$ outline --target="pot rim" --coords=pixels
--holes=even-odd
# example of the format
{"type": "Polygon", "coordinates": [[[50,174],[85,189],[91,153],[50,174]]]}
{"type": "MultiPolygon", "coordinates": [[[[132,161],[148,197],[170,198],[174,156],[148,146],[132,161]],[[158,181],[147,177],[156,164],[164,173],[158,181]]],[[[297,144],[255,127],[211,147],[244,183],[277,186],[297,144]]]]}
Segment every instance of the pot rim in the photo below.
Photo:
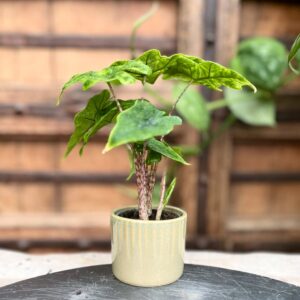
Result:
{"type": "MultiPolygon", "coordinates": [[[[154,224],[161,224],[172,223],[180,221],[187,218],[187,213],[182,209],[174,206],[170,206],[168,204],[165,208],[175,211],[180,213],[181,215],[175,218],[166,220],[148,220],[132,219],[119,216],[117,213],[118,212],[122,210],[131,209],[133,208],[138,209],[137,205],[129,205],[131,206],[127,206],[116,209],[112,211],[111,218],[123,221],[134,223],[154,224]]],[[[153,208],[157,208],[155,205],[153,208]]]]}

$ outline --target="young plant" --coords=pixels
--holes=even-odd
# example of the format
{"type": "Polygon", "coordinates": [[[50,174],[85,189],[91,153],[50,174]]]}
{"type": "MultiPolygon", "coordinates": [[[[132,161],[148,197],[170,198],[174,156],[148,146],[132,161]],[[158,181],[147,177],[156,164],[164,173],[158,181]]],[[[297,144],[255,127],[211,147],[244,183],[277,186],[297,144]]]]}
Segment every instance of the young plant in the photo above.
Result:
{"type": "Polygon", "coordinates": [[[135,172],[138,192],[138,210],[139,218],[143,220],[154,219],[159,220],[164,208],[167,204],[175,187],[176,179],[172,180],[170,186],[166,188],[166,178],[163,174],[161,186],[160,201],[155,217],[152,208],[152,198],[156,177],[157,167],[163,156],[186,165],[187,163],[178,151],[165,141],[165,136],[171,132],[175,126],[181,125],[182,121],[180,117],[173,115],[177,105],[190,85],[203,85],[211,89],[220,91],[222,86],[239,90],[246,86],[256,90],[254,85],[236,71],[226,68],[216,63],[196,57],[183,54],[175,54],[171,56],[164,56],[156,49],[151,49],[134,59],[115,62],[105,69],[74,75],[63,87],[58,102],[66,89],[77,83],[81,83],[84,91],[99,83],[105,83],[108,87],[88,100],[86,107],[75,115],[74,121],[75,129],[69,140],[66,152],[67,156],[77,144],[81,144],[80,155],[92,136],[93,136],[106,125],[113,125],[103,152],[105,153],[117,147],[126,145],[132,166],[131,175],[135,172]],[[133,99],[119,99],[113,89],[113,85],[126,85],[138,82],[142,84],[148,83],[153,85],[160,76],[165,80],[177,80],[185,83],[176,101],[169,111],[158,109],[145,98],[133,99]]]}

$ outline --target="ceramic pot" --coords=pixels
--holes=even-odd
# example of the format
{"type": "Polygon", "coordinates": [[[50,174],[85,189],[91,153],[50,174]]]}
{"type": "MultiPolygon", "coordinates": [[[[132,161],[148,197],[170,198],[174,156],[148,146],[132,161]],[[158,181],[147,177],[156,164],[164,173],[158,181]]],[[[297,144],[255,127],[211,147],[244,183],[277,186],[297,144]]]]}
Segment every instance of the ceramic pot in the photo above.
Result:
{"type": "Polygon", "coordinates": [[[146,221],[126,218],[121,216],[123,212],[137,207],[128,207],[115,210],[111,216],[112,250],[112,268],[114,276],[122,282],[132,285],[146,287],[151,287],[169,284],[177,280],[183,274],[186,228],[187,215],[185,211],[175,207],[168,206],[164,209],[175,214],[178,216],[170,220],[146,221]]]}

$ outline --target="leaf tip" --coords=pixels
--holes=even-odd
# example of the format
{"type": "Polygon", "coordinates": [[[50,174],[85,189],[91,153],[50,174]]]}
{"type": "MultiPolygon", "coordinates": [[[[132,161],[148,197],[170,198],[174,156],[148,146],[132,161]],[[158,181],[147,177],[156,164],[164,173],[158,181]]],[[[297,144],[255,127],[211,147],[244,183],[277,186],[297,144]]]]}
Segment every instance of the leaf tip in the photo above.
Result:
{"type": "Polygon", "coordinates": [[[257,89],[252,83],[250,86],[255,94],[256,92],[257,94],[257,89]]]}
{"type": "Polygon", "coordinates": [[[102,154],[105,154],[112,149],[107,143],[105,147],[102,151],[102,154]]]}
{"type": "Polygon", "coordinates": [[[61,101],[61,93],[59,97],[57,97],[56,102],[56,106],[59,106],[61,101]]]}

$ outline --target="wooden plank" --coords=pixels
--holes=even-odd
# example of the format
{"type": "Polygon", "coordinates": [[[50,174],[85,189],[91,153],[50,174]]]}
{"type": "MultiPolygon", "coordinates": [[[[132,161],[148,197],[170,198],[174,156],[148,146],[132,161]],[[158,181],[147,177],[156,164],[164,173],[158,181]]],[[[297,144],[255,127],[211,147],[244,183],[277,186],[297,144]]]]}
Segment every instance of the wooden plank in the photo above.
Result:
{"type": "Polygon", "coordinates": [[[7,184],[0,183],[0,210],[1,216],[4,214],[12,214],[18,212],[34,212],[38,213],[43,212],[54,211],[55,205],[54,186],[49,184],[17,184],[13,183],[7,184]]]}
{"type": "Polygon", "coordinates": [[[225,234],[226,230],[225,225],[227,218],[227,209],[229,201],[230,181],[230,169],[232,158],[232,145],[229,132],[227,132],[212,143],[210,148],[209,165],[208,196],[208,209],[207,214],[208,232],[212,238],[222,238],[225,234]]]}
{"type": "Polygon", "coordinates": [[[100,185],[82,184],[80,185],[62,185],[62,210],[65,212],[79,213],[82,212],[96,212],[96,211],[109,213],[114,209],[130,205],[136,205],[135,185],[126,187],[120,184],[114,185],[100,185]]]}
{"type": "Polygon", "coordinates": [[[178,51],[192,55],[201,56],[203,53],[204,31],[202,20],[204,13],[204,0],[192,0],[188,1],[180,0],[179,3],[179,7],[178,24],[179,22],[178,31],[178,51]]]}
{"type": "Polygon", "coordinates": [[[253,142],[253,140],[259,141],[260,140],[264,140],[275,141],[273,140],[285,141],[300,140],[300,124],[296,123],[281,123],[276,126],[276,128],[260,127],[251,127],[240,125],[242,126],[236,126],[232,128],[232,132],[234,139],[243,141],[244,142],[248,141],[253,142]]]}
{"type": "MultiPolygon", "coordinates": [[[[124,49],[128,50],[129,46],[129,41],[128,37],[118,36],[93,36],[71,35],[61,35],[57,36],[49,35],[40,35],[18,34],[0,34],[0,47],[19,48],[19,47],[52,48],[83,48],[90,49],[88,48],[103,49],[107,48],[110,49],[124,49]]],[[[138,37],[136,40],[136,48],[143,51],[153,48],[157,48],[163,53],[175,53],[176,42],[174,38],[138,37]]]]}
{"type": "Polygon", "coordinates": [[[298,2],[280,1],[242,1],[241,12],[241,24],[240,28],[242,37],[259,36],[274,36],[294,39],[300,31],[299,17],[300,13],[300,7],[298,2]]]}
{"type": "MultiPolygon", "coordinates": [[[[230,172],[232,156],[232,140],[231,133],[227,132],[219,137],[210,145],[209,162],[208,199],[208,210],[207,214],[208,224],[208,231],[211,238],[220,240],[224,239],[226,232],[225,224],[227,219],[227,208],[229,200],[230,182],[230,172]]],[[[227,65],[235,50],[236,45],[238,41],[239,25],[239,9],[240,1],[236,0],[217,0],[216,46],[215,59],[222,64],[227,65]]],[[[217,128],[220,121],[214,119],[213,128],[217,128]]]]}
{"type": "Polygon", "coordinates": [[[74,173],[76,172],[95,173],[99,172],[103,173],[118,174],[129,174],[130,168],[127,151],[125,147],[120,147],[111,152],[104,155],[100,152],[104,149],[105,143],[91,143],[86,147],[84,151],[84,155],[80,157],[77,150],[80,149],[75,149],[66,160],[63,156],[66,149],[66,143],[60,143],[59,150],[57,154],[58,160],[58,169],[64,172],[74,173]]]}
{"type": "Polygon", "coordinates": [[[258,219],[262,220],[266,218],[277,217],[283,220],[293,217],[300,217],[300,187],[299,182],[258,183],[234,183],[231,189],[230,202],[228,209],[228,220],[235,216],[236,217],[244,218],[251,217],[253,220],[253,226],[258,219]]]}
{"type": "Polygon", "coordinates": [[[49,28],[48,7],[48,1],[44,0],[37,1],[35,0],[17,1],[5,0],[1,0],[0,3],[0,31],[3,32],[12,32],[10,33],[18,32],[22,33],[29,32],[33,34],[38,34],[42,33],[47,32],[49,28]],[[26,24],[26,26],[23,25],[26,24]]]}
{"type": "Polygon", "coordinates": [[[240,0],[218,0],[217,10],[216,27],[217,34],[216,39],[216,59],[220,64],[227,65],[235,53],[235,49],[239,39],[240,17],[240,0]]]}
{"type": "Polygon", "coordinates": [[[79,49],[53,49],[54,63],[55,65],[54,69],[56,82],[58,82],[61,84],[70,78],[74,74],[88,71],[89,70],[99,70],[110,65],[112,63],[117,60],[128,59],[130,58],[129,51],[125,50],[109,49],[111,50],[79,49]]]}
{"type": "Polygon", "coordinates": [[[284,231],[294,230],[300,231],[300,218],[291,218],[287,219],[277,218],[265,218],[258,220],[253,221],[253,219],[248,219],[244,218],[242,219],[234,218],[230,218],[227,223],[227,230],[232,231],[244,232],[267,231],[272,232],[281,230],[284,231]]]}
{"type": "Polygon", "coordinates": [[[130,185],[131,181],[126,181],[127,173],[123,174],[109,173],[97,173],[99,174],[91,173],[77,173],[53,172],[49,171],[41,172],[22,172],[0,171],[0,182],[11,183],[11,182],[26,183],[54,183],[58,184],[62,183],[75,184],[82,184],[86,183],[97,184],[126,183],[130,185]]]}
{"type": "Polygon", "coordinates": [[[284,251],[297,252],[299,248],[300,233],[299,230],[294,231],[290,229],[289,230],[267,231],[252,232],[248,231],[234,232],[228,232],[226,244],[225,248],[229,251],[261,251],[263,250],[268,251],[271,249],[277,251],[284,251]]]}
{"type": "Polygon", "coordinates": [[[56,158],[55,147],[48,143],[43,143],[35,142],[37,143],[23,142],[0,142],[0,156],[3,157],[0,168],[1,171],[5,170],[10,171],[35,171],[54,170],[56,163],[56,158]]]}
{"type": "Polygon", "coordinates": [[[0,229],[21,229],[19,228],[28,229],[35,229],[40,228],[51,229],[72,229],[99,228],[105,228],[109,226],[110,212],[90,212],[74,213],[68,212],[61,213],[41,212],[38,214],[31,212],[24,212],[26,213],[5,214],[1,214],[0,223],[0,229]]]}
{"type": "Polygon", "coordinates": [[[290,172],[300,172],[300,140],[296,141],[280,141],[280,140],[269,142],[262,140],[260,142],[254,141],[245,143],[236,141],[233,154],[232,168],[234,172],[257,172],[261,173],[266,172],[290,172]]]}
{"type": "MultiPolygon", "coordinates": [[[[178,52],[181,52],[197,56],[203,56],[203,42],[204,44],[203,36],[204,26],[203,28],[202,18],[204,14],[204,1],[194,0],[187,1],[181,0],[179,1],[178,30],[178,41],[177,48],[178,52]]],[[[180,201],[179,205],[187,211],[189,218],[187,229],[188,233],[191,235],[195,234],[197,230],[198,208],[198,191],[197,187],[198,175],[198,158],[191,158],[191,166],[185,167],[177,170],[178,184],[178,194],[180,201]]],[[[181,144],[192,145],[198,144],[199,140],[199,133],[193,128],[189,127],[182,130],[185,133],[180,141],[181,144]]]]}
{"type": "MultiPolygon", "coordinates": [[[[63,1],[53,1],[52,8],[52,28],[54,34],[87,34],[94,35],[101,34],[113,36],[114,35],[124,35],[129,36],[135,21],[149,10],[152,4],[152,0],[136,1],[131,0],[117,1],[104,0],[100,1],[74,1],[67,0],[63,1]]],[[[176,24],[177,8],[176,1],[161,1],[158,11],[141,27],[138,34],[142,36],[171,37],[176,37],[176,24]]]]}

